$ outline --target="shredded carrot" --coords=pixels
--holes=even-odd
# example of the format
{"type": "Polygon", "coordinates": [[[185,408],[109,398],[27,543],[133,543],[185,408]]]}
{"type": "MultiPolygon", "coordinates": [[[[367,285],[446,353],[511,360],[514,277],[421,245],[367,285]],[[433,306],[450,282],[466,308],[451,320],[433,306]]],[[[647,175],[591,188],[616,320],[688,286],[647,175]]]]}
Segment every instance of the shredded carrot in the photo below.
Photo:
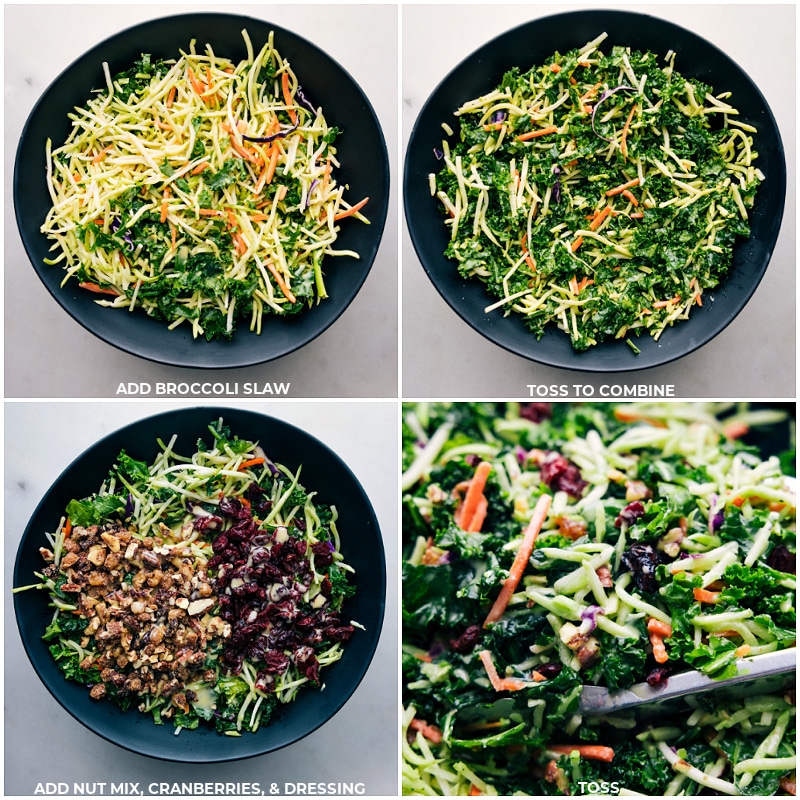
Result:
{"type": "Polygon", "coordinates": [[[733,505],[739,508],[743,506],[745,502],[745,498],[744,498],[740,496],[735,496],[737,497],[734,497],[732,501],[731,501],[733,505]]]}
{"type": "Polygon", "coordinates": [[[196,175],[202,173],[206,169],[210,167],[210,163],[206,161],[203,161],[192,169],[191,174],[196,175]]]}
{"type": "Polygon", "coordinates": [[[612,208],[611,205],[607,205],[601,210],[595,213],[589,226],[589,229],[593,231],[597,229],[611,212],[612,208]]]}
{"type": "Polygon", "coordinates": [[[266,460],[262,457],[257,457],[242,462],[239,466],[239,471],[242,471],[254,466],[262,465],[266,460]]]}
{"type": "Polygon", "coordinates": [[[171,108],[174,102],[177,90],[177,84],[173,84],[168,94],[166,102],[166,107],[171,108]]]}
{"type": "Polygon", "coordinates": [[[168,213],[168,200],[170,196],[169,189],[165,189],[163,193],[162,200],[161,210],[160,215],[160,220],[163,224],[167,219],[168,213]]]}
{"type": "Polygon", "coordinates": [[[699,587],[693,589],[693,595],[696,601],[703,603],[714,604],[718,602],[720,594],[719,592],[713,592],[699,587]]]}
{"type": "Polygon", "coordinates": [[[216,209],[210,209],[200,208],[197,213],[201,216],[221,216],[222,212],[216,209]]]}
{"type": "Polygon", "coordinates": [[[607,762],[612,762],[614,758],[614,750],[606,746],[590,744],[570,745],[551,744],[546,746],[546,750],[556,753],[567,755],[573,752],[578,752],[581,757],[590,760],[595,760],[607,762]]]}
{"type": "Polygon", "coordinates": [[[652,617],[648,619],[647,626],[647,630],[652,633],[654,632],[663,637],[668,638],[672,635],[672,629],[670,625],[652,617]]]}
{"type": "Polygon", "coordinates": [[[663,639],[671,636],[672,632],[672,628],[667,624],[653,618],[649,618],[647,626],[650,642],[652,646],[653,656],[656,662],[660,664],[668,662],[668,654],[663,639]]]}
{"type": "Polygon", "coordinates": [[[426,653],[414,653],[414,657],[421,661],[428,663],[433,663],[433,658],[430,654],[426,653]]]}
{"type": "Polygon", "coordinates": [[[749,426],[742,422],[736,422],[728,424],[724,427],[723,432],[726,438],[730,440],[738,439],[745,435],[749,432],[749,426]]]}
{"type": "Polygon", "coordinates": [[[556,132],[559,129],[554,125],[542,128],[519,135],[515,137],[517,141],[526,141],[556,132]]]}
{"type": "Polygon", "coordinates": [[[583,242],[583,238],[582,236],[578,236],[571,246],[571,251],[575,252],[579,249],[583,242]]]}
{"type": "Polygon", "coordinates": [[[280,149],[276,144],[270,152],[269,160],[264,173],[264,180],[266,184],[271,184],[275,174],[280,154],[280,149]]]}
{"type": "Polygon", "coordinates": [[[68,518],[65,523],[64,530],[64,539],[69,538],[72,530],[72,521],[68,518]]]}
{"type": "Polygon", "coordinates": [[[105,158],[106,153],[110,151],[113,147],[113,145],[109,145],[101,150],[95,155],[93,159],[93,163],[98,163],[105,158]]]}
{"type": "Polygon", "coordinates": [[[455,518],[456,523],[464,530],[468,530],[472,522],[473,517],[478,507],[479,501],[483,494],[486,483],[492,468],[490,463],[482,460],[476,467],[473,477],[468,483],[467,491],[463,501],[460,506],[456,509],[455,518]]]}
{"type": "Polygon", "coordinates": [[[625,189],[620,194],[631,202],[633,206],[638,206],[639,204],[638,200],[629,189],[625,189]]]}
{"type": "Polygon", "coordinates": [[[546,676],[536,670],[532,670],[531,675],[532,679],[536,682],[542,682],[547,680],[546,676]]]}
{"type": "Polygon", "coordinates": [[[525,688],[525,681],[510,678],[501,678],[498,673],[493,661],[491,654],[488,650],[482,650],[479,655],[493,688],[497,691],[515,691],[525,688]]]}
{"type": "Polygon", "coordinates": [[[639,185],[640,181],[638,177],[634,179],[609,190],[605,194],[610,197],[615,195],[620,194],[624,191],[633,187],[639,185]]]}
{"type": "Polygon", "coordinates": [[[177,237],[177,230],[173,222],[170,219],[169,225],[171,233],[171,247],[172,251],[176,251],[177,237]]]}
{"type": "Polygon", "coordinates": [[[627,136],[630,126],[631,121],[636,109],[636,104],[634,104],[629,113],[621,134],[620,145],[620,149],[624,157],[627,158],[628,153],[627,146],[627,136]]]}
{"type": "Polygon", "coordinates": [[[409,723],[409,727],[422,733],[424,737],[435,744],[442,742],[442,731],[436,726],[428,724],[426,721],[415,718],[409,723]]]}
{"type": "Polygon", "coordinates": [[[106,288],[101,287],[99,284],[87,281],[79,282],[79,287],[98,294],[106,294],[114,296],[118,296],[121,294],[115,289],[110,287],[106,288]]]}
{"type": "Polygon", "coordinates": [[[205,97],[204,97],[207,87],[198,79],[193,70],[189,67],[187,71],[189,79],[195,92],[201,97],[206,104],[209,100],[205,97]]]}
{"type": "Polygon", "coordinates": [[[469,795],[470,796],[482,796],[482,792],[480,790],[477,786],[473,784],[470,788],[469,795]]]}
{"type": "Polygon", "coordinates": [[[636,212],[630,214],[629,217],[633,219],[641,219],[645,216],[643,212],[636,212]]]}
{"type": "Polygon", "coordinates": [[[485,495],[481,495],[474,513],[466,529],[469,532],[473,533],[480,532],[486,517],[488,510],[488,502],[485,495]]]}
{"type": "Polygon", "coordinates": [[[664,308],[675,303],[680,301],[680,297],[677,295],[672,298],[665,300],[657,301],[653,303],[653,308],[656,309],[660,308],[664,308]]]}
{"type": "Polygon", "coordinates": [[[365,206],[369,199],[369,197],[365,197],[364,199],[355,204],[355,205],[344,211],[340,212],[334,216],[334,221],[338,221],[342,219],[352,215],[356,213],[365,206]]]}
{"type": "Polygon", "coordinates": [[[521,242],[521,246],[526,262],[532,271],[536,272],[536,267],[535,263],[528,250],[526,245],[527,241],[527,233],[524,233],[521,242]]]}
{"type": "Polygon", "coordinates": [[[538,501],[529,524],[524,534],[522,543],[516,555],[508,577],[505,581],[499,595],[486,618],[483,624],[483,628],[495,622],[501,617],[522,577],[529,560],[539,533],[547,517],[552,499],[550,495],[541,495],[538,501]]]}
{"type": "Polygon", "coordinates": [[[284,101],[287,106],[287,109],[293,125],[297,122],[297,114],[289,87],[289,77],[288,72],[284,72],[282,76],[282,88],[284,101]]]}
{"type": "Polygon", "coordinates": [[[266,266],[275,278],[280,288],[284,295],[291,303],[295,303],[297,300],[289,288],[283,277],[272,263],[271,261],[267,261],[266,266]]]}
{"type": "Polygon", "coordinates": [[[554,63],[550,65],[550,70],[554,73],[558,73],[562,70],[561,69],[560,65],[554,63]]]}
{"type": "Polygon", "coordinates": [[[751,646],[747,644],[744,644],[736,649],[735,653],[737,657],[741,658],[747,656],[750,652],[751,646]]]}

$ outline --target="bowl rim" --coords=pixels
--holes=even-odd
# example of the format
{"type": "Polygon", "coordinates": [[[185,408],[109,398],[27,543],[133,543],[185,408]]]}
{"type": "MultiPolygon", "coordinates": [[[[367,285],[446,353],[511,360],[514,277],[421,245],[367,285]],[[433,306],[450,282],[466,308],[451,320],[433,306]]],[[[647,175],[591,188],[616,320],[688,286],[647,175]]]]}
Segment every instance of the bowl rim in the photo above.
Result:
{"type": "MultiPolygon", "coordinates": [[[[368,598],[373,617],[372,626],[363,645],[362,660],[351,664],[346,661],[347,649],[341,660],[326,669],[339,668],[337,675],[345,685],[337,700],[318,718],[292,738],[270,743],[270,725],[240,737],[224,737],[207,726],[198,731],[183,731],[181,737],[174,736],[171,725],[156,726],[150,718],[134,709],[123,712],[110,702],[103,701],[101,706],[90,700],[85,686],[69,680],[56,668],[38,631],[30,632],[23,623],[25,593],[14,593],[13,599],[16,628],[30,666],[54,700],[75,720],[97,736],[128,751],[161,761],[187,763],[223,763],[253,758],[290,747],[324,726],[347,704],[366,676],[377,650],[385,622],[387,593],[386,553],[380,524],[369,497],[355,474],[342,457],[321,439],[294,424],[260,411],[217,405],[193,405],[162,411],[141,417],[107,433],[76,455],[51,483],[30,515],[17,547],[12,576],[12,588],[30,584],[30,572],[22,567],[26,551],[45,544],[44,527],[38,524],[53,496],[76,469],[102,449],[120,451],[121,441],[132,440],[151,451],[158,447],[152,432],[144,440],[135,438],[142,428],[160,426],[163,436],[169,436],[173,420],[187,419],[192,431],[182,436],[184,446],[193,438],[208,432],[201,423],[222,417],[236,435],[249,439],[241,424],[265,426],[265,432],[280,430],[284,436],[300,437],[303,453],[314,447],[341,472],[358,502],[364,525],[360,543],[371,540],[370,580],[379,595],[368,598]],[[166,752],[147,742],[157,733],[170,746],[166,752]],[[98,714],[107,718],[101,730],[97,730],[93,718],[98,714]],[[46,678],[40,667],[42,662],[49,667],[53,679],[46,678]],[[136,730],[136,735],[121,735],[122,725],[136,730]],[[77,698],[78,708],[64,694],[77,698]],[[121,720],[121,725],[115,728],[114,719],[121,720]]],[[[316,690],[301,694],[291,703],[279,708],[276,724],[291,714],[294,704],[305,697],[305,706],[312,705],[316,690]]],[[[307,464],[299,451],[292,468],[307,464]]],[[[107,470],[108,465],[104,466],[98,465],[97,470],[107,470]]],[[[318,492],[320,486],[305,487],[318,492]]]]}
{"type": "MultiPolygon", "coordinates": [[[[253,15],[228,11],[201,10],[158,15],[122,28],[98,41],[74,59],[55,76],[41,93],[27,115],[15,150],[12,179],[12,200],[18,234],[31,266],[53,299],[80,326],[105,343],[127,354],[166,366],[225,370],[265,364],[296,352],[322,335],[344,314],[355,299],[372,271],[385,231],[391,195],[391,172],[385,134],[374,107],[359,83],[328,51],[294,30],[253,15]],[[336,268],[352,273],[339,297],[330,296],[321,304],[290,317],[263,316],[262,326],[276,325],[283,340],[276,347],[265,330],[260,336],[250,331],[245,321],[241,321],[231,341],[193,339],[187,327],[167,332],[165,323],[141,312],[109,321],[104,318],[101,331],[85,314],[101,308],[72,286],[60,287],[64,274],[60,268],[47,268],[42,261],[48,244],[36,225],[31,226],[25,213],[25,194],[30,185],[31,167],[23,155],[35,123],[52,102],[57,102],[58,91],[78,66],[94,62],[99,70],[109,49],[122,47],[128,41],[147,41],[147,32],[165,25],[186,25],[186,35],[175,39],[174,56],[192,39],[191,26],[200,20],[244,27],[252,34],[253,29],[274,32],[278,49],[282,37],[325,60],[358,98],[361,105],[359,122],[370,134],[378,167],[373,174],[379,191],[370,194],[370,225],[364,230],[358,258],[336,268]],[[127,330],[130,324],[139,335],[132,342],[127,330]]],[[[329,286],[336,281],[329,257],[327,279],[329,286]]],[[[337,117],[332,104],[327,104],[326,118],[337,117]]],[[[84,96],[88,98],[93,87],[87,85],[84,96]]],[[[352,169],[355,161],[351,160],[343,169],[352,169]]],[[[42,168],[47,161],[42,154],[42,168]]],[[[65,107],[68,114],[74,106],[65,107]]],[[[198,46],[205,46],[197,37],[198,46]]]]}
{"type": "MultiPolygon", "coordinates": [[[[771,108],[760,88],[734,59],[707,38],[682,25],[649,12],[602,7],[594,9],[573,9],[532,17],[490,38],[462,59],[444,75],[429,94],[416,117],[406,144],[403,177],[403,204],[406,226],[418,261],[441,298],[473,330],[495,345],[530,362],[585,373],[613,373],[634,372],[664,366],[693,353],[722,333],[745,307],[757,289],[767,270],[781,229],[786,203],[787,179],[785,150],[779,126],[771,108]],[[669,30],[709,51],[726,66],[731,66],[748,87],[764,116],[764,123],[775,143],[775,172],[770,174],[770,197],[777,200],[768,226],[763,256],[745,288],[737,294],[735,304],[727,305],[727,292],[734,289],[735,261],[725,279],[712,291],[723,298],[694,309],[692,317],[666,329],[657,343],[646,332],[633,340],[642,353],[637,355],[621,340],[603,342],[582,353],[573,352],[565,334],[549,325],[541,341],[524,329],[521,315],[489,317],[478,304],[479,290],[487,303],[482,283],[447,274],[446,265],[454,269],[453,263],[441,253],[432,252],[430,241],[419,221],[420,210],[428,188],[411,182],[418,179],[423,171],[416,162],[437,143],[431,139],[433,120],[429,119],[442,95],[448,94],[451,82],[516,37],[546,25],[558,25],[570,31],[576,19],[595,19],[607,21],[598,25],[631,24],[658,26],[661,31],[669,30]],[[711,306],[717,306],[711,322],[706,322],[711,306]],[[698,332],[698,317],[706,329],[698,332]],[[471,300],[470,308],[465,308],[464,299],[471,300]],[[424,146],[419,140],[425,134],[424,146]]],[[[756,240],[751,237],[736,244],[740,250],[756,240]]],[[[494,68],[492,87],[502,78],[494,68]]],[[[767,202],[762,190],[760,208],[767,202]]],[[[548,52],[553,52],[557,46],[548,44],[548,52]]],[[[452,119],[439,117],[436,124],[452,119]]],[[[573,48],[584,43],[576,39],[573,48]]],[[[452,114],[457,105],[452,105],[448,113],[452,114]]]]}

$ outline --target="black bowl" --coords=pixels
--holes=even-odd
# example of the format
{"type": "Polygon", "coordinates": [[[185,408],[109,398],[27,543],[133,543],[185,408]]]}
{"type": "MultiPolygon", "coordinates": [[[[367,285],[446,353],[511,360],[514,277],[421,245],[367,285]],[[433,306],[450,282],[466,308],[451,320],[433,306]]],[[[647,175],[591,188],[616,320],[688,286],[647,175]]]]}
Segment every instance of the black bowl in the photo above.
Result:
{"type": "Polygon", "coordinates": [[[14,595],[15,610],[22,642],[34,669],[51,694],[75,719],[100,736],[130,751],[164,760],[203,763],[231,761],[271,752],[296,742],[323,725],[348,701],[367,671],[378,642],[384,615],[386,583],[384,550],[378,522],[367,496],[348,466],[322,442],[288,423],[250,411],[211,407],[175,410],[143,419],[110,434],[84,452],[57,479],[37,507],[25,531],[18,550],[13,579],[15,587],[29,585],[44,564],[37,549],[47,544],[44,533],[55,530],[69,500],[96,492],[121,449],[138,459],[149,461],[158,453],[157,437],[166,440],[177,433],[176,452],[191,455],[200,436],[209,442],[208,424],[221,417],[239,437],[258,440],[271,458],[295,470],[302,463],[301,481],[308,490],[316,490],[321,502],[337,505],[342,554],[355,571],[356,595],[345,602],[343,616],[365,626],[346,644],[342,660],[322,670],[325,689],[301,691],[295,701],[282,708],[268,727],[237,737],[222,736],[207,726],[175,735],[172,724],[156,726],[150,717],[133,710],[123,713],[111,702],[91,700],[87,688],[64,678],[41,637],[52,615],[46,591],[31,589],[14,595]]]}
{"type": "Polygon", "coordinates": [[[786,185],[786,171],[783,147],[776,122],[761,92],[735,62],[705,39],[674,24],[648,15],[623,11],[593,10],[563,13],[531,21],[492,40],[464,60],[439,84],[420,112],[407,147],[404,177],[404,204],[409,233],[422,266],[445,301],[476,331],[512,353],[549,366],[592,372],[614,372],[636,370],[665,364],[696,350],[723,330],[745,306],[765,273],[777,239],[784,208],[786,185]],[[736,244],[732,268],[723,284],[704,296],[704,306],[692,310],[691,318],[665,330],[657,342],[645,334],[633,340],[641,352],[637,354],[622,340],[602,343],[581,354],[573,350],[568,335],[551,327],[539,342],[524,326],[521,315],[502,316],[501,310],[487,315],[484,310],[492,301],[481,282],[461,279],[454,263],[443,255],[450,237],[437,199],[430,196],[428,175],[441,169],[433,148],[441,148],[443,122],[447,122],[458,135],[459,125],[454,113],[461,104],[496,87],[507,70],[516,66],[523,70],[542,62],[547,56],[579,47],[604,32],[609,34],[602,46],[606,52],[615,44],[655,52],[664,57],[670,49],[676,52],[676,70],[710,84],[717,93],[731,91],[733,104],[741,111],[739,119],[757,126],[758,165],[767,178],[758,192],[751,216],[751,237],[736,244]]]}
{"type": "Polygon", "coordinates": [[[93,47],[63,72],[42,95],[25,125],[17,152],[14,176],[14,200],[16,217],[22,240],[35,270],[54,298],[77,322],[104,341],[139,357],[174,366],[206,368],[231,368],[263,363],[291,353],[316,338],[339,318],[362,287],[377,254],[388,210],[389,184],[388,156],[381,128],[371,104],[350,75],[327,54],[298,35],[263,20],[230,14],[198,13],[155,19],[130,28],[93,47]],[[240,325],[231,342],[193,339],[189,328],[169,331],[165,324],[146,315],[98,306],[90,292],[79,289],[74,280],[61,289],[64,273],[60,266],[46,266],[50,241],[39,231],[51,204],[46,182],[45,142],[50,137],[55,147],[65,140],[72,125],[67,116],[75,107],[85,105],[93,89],[105,87],[102,64],[107,61],[112,74],[127,68],[146,51],[155,58],[177,58],[194,38],[200,51],[209,43],[218,55],[237,60],[247,57],[242,32],[246,28],[256,50],[264,44],[270,31],[274,31],[276,49],[290,61],[311,104],[323,107],[328,123],[344,131],[337,141],[337,155],[342,167],[336,171],[337,182],[348,187],[349,198],[371,197],[365,212],[372,223],[343,225],[336,247],[358,252],[360,259],[332,257],[324,263],[329,298],[295,318],[264,317],[260,336],[240,325]]]}

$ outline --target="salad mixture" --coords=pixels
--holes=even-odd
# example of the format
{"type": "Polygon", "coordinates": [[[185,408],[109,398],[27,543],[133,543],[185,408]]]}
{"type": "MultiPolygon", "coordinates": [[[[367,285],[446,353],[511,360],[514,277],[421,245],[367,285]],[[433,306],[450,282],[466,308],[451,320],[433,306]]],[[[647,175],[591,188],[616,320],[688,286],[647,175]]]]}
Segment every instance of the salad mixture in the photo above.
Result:
{"type": "Polygon", "coordinates": [[[235,735],[267,725],[277,708],[292,701],[303,687],[321,688],[323,668],[339,660],[358,623],[342,621],[342,602],[356,591],[340,551],[336,507],[321,504],[300,482],[300,474],[270,460],[257,443],[237,438],[220,419],[210,425],[211,446],[199,439],[196,452],[189,458],[176,453],[174,436],[150,466],[121,452],[98,493],[70,502],[59,527],[40,551],[46,564],[32,587],[48,590],[55,613],[43,636],[65,677],[87,685],[92,699],[110,698],[124,710],[134,708],[151,715],[157,724],[168,720],[178,728],[197,728],[204,719],[223,734],[235,735]]]}
{"type": "Polygon", "coordinates": [[[768,454],[755,447],[777,423],[791,425],[781,410],[719,403],[416,403],[403,406],[403,793],[410,795],[770,795],[795,793],[795,687],[791,675],[785,688],[736,699],[697,695],[675,710],[583,715],[579,706],[583,686],[602,686],[613,692],[643,681],[655,688],[668,686],[671,675],[693,669],[719,680],[743,670],[742,659],[796,646],[796,505],[794,443],[768,454]]]}
{"type": "Polygon", "coordinates": [[[97,294],[100,305],[130,309],[139,308],[173,328],[186,323],[195,337],[231,338],[239,321],[260,334],[264,314],[294,315],[327,298],[323,269],[325,256],[359,257],[354,251],[334,249],[341,221],[351,216],[368,223],[361,211],[369,198],[352,204],[335,178],[337,128],[328,126],[322,110],[307,99],[289,62],[276,51],[272,34],[258,53],[243,30],[248,56],[237,64],[214,53],[209,45],[204,53],[195,52],[195,42],[176,60],[154,60],[146,54],[126,71],[112,77],[104,63],[107,86],[70,115],[74,126],[65,144],[57,147],[47,144],[47,180],[53,204],[42,227],[57,254],[47,262],[65,268],[65,282],[74,277],[82,288],[97,294]]]}
{"type": "Polygon", "coordinates": [[[748,213],[763,175],[757,168],[752,126],[740,121],[728,95],[675,71],[673,51],[660,63],[656,54],[615,46],[605,55],[600,48],[606,33],[580,48],[553,56],[525,72],[510,70],[492,92],[464,103],[456,112],[461,128],[453,144],[448,136],[441,145],[442,170],[430,176],[431,193],[440,200],[451,235],[445,255],[455,261],[462,277],[480,280],[495,299],[485,310],[521,314],[528,329],[539,339],[551,323],[566,333],[577,352],[609,339],[625,339],[638,352],[631,336],[646,331],[657,340],[668,326],[685,318],[728,273],[736,238],[749,236],[748,213]]]}

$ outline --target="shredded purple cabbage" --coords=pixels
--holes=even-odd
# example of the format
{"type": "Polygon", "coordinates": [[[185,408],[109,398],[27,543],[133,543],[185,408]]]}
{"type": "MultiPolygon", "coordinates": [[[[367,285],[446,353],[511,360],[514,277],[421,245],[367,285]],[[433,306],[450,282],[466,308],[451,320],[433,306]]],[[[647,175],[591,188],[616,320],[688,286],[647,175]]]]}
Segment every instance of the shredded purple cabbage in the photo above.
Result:
{"type": "Polygon", "coordinates": [[[243,140],[255,143],[268,143],[279,139],[284,138],[297,129],[299,122],[299,118],[291,127],[281,130],[275,134],[264,137],[253,137],[245,134],[241,134],[243,140]]]}
{"type": "Polygon", "coordinates": [[[595,121],[597,110],[603,102],[611,96],[619,91],[636,91],[636,88],[625,85],[622,85],[606,90],[600,97],[593,108],[591,118],[592,131],[600,138],[611,143],[612,139],[601,135],[597,130],[595,126],[595,121]]]}
{"type": "Polygon", "coordinates": [[[317,110],[310,102],[300,86],[298,86],[295,92],[295,96],[300,102],[300,103],[314,114],[317,115],[317,110]]]}
{"type": "Polygon", "coordinates": [[[590,623],[588,624],[586,633],[594,630],[597,626],[596,618],[598,614],[606,614],[605,610],[601,606],[591,605],[581,612],[581,617],[582,621],[590,623]]]}

